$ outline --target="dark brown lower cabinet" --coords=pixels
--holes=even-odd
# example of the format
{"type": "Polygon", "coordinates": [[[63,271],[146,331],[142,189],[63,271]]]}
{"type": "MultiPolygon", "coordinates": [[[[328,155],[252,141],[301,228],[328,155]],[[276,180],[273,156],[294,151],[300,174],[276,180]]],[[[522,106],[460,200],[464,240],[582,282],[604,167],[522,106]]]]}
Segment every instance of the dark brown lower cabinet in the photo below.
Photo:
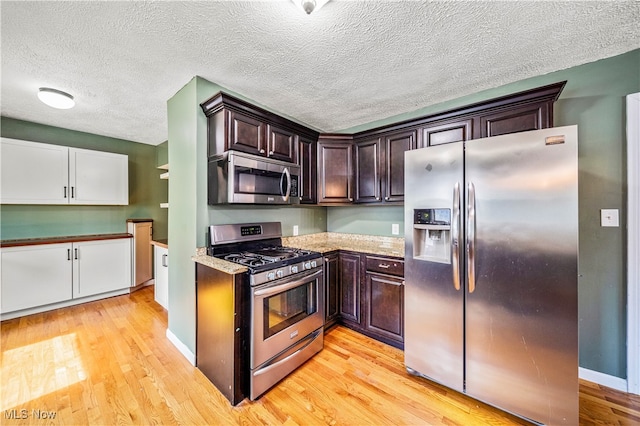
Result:
{"type": "Polygon", "coordinates": [[[404,323],[403,324],[404,312],[404,282],[403,278],[367,272],[365,276],[365,316],[364,327],[368,332],[367,334],[375,336],[380,340],[397,347],[403,348],[404,323]]]}
{"type": "Polygon", "coordinates": [[[339,256],[337,251],[325,254],[324,259],[325,295],[325,321],[324,328],[327,329],[334,325],[337,321],[340,315],[340,293],[339,256]]]}
{"type": "Polygon", "coordinates": [[[367,255],[354,252],[341,252],[337,254],[333,252],[325,256],[326,307],[325,316],[325,329],[337,322],[380,341],[402,349],[404,340],[404,263],[402,259],[382,256],[367,255]],[[334,304],[335,297],[339,303],[334,304]],[[338,312],[334,311],[337,304],[338,312]]]}
{"type": "Polygon", "coordinates": [[[360,254],[348,252],[340,252],[339,257],[340,300],[340,318],[342,323],[359,327],[361,322],[361,293],[360,254]]]}

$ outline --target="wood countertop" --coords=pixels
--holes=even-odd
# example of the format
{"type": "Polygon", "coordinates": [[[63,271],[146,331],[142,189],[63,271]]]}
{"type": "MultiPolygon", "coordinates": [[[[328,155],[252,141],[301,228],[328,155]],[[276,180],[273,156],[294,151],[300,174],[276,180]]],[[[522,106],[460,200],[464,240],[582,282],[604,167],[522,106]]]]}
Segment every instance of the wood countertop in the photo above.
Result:
{"type": "Polygon", "coordinates": [[[168,249],[168,239],[156,239],[158,240],[153,240],[151,241],[151,245],[152,245],[168,249]]]}
{"type": "Polygon", "coordinates": [[[0,246],[5,247],[14,247],[35,245],[50,244],[91,241],[128,238],[133,238],[133,235],[128,233],[116,233],[114,234],[97,234],[73,236],[48,237],[24,239],[4,240],[0,241],[0,246]]]}

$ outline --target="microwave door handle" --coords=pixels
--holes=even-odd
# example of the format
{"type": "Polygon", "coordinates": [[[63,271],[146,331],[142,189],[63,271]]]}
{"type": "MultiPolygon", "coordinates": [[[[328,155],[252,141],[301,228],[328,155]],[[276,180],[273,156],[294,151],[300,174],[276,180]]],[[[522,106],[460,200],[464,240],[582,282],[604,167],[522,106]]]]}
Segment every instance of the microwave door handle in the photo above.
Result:
{"type": "Polygon", "coordinates": [[[317,276],[323,273],[321,269],[312,274],[308,275],[301,278],[297,277],[274,286],[259,289],[254,292],[254,296],[261,296],[268,297],[281,292],[286,291],[299,286],[304,283],[310,281],[317,276]]]}
{"type": "Polygon", "coordinates": [[[282,174],[281,178],[281,182],[280,184],[282,190],[282,181],[286,178],[287,186],[286,190],[284,194],[280,194],[284,197],[283,198],[284,201],[288,201],[289,199],[291,188],[291,178],[290,174],[289,169],[285,167],[282,174]]]}

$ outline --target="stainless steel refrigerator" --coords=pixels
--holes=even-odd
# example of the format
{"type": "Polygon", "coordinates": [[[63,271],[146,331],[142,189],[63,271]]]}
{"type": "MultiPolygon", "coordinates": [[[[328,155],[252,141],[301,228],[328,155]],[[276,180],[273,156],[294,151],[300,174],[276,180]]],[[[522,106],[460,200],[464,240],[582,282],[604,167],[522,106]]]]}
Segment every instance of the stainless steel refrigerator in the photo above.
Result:
{"type": "Polygon", "coordinates": [[[518,416],[544,424],[578,425],[578,328],[577,318],[578,242],[578,187],[577,126],[567,126],[428,147],[405,153],[405,364],[408,370],[518,416]]]}

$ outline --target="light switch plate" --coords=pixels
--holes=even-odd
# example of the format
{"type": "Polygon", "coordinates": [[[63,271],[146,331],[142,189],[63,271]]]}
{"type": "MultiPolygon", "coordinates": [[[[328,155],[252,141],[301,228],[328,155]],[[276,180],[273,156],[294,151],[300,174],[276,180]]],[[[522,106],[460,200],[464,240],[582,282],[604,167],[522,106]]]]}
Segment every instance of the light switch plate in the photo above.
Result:
{"type": "Polygon", "coordinates": [[[619,209],[601,209],[601,227],[619,227],[619,209]]]}
{"type": "Polygon", "coordinates": [[[298,225],[294,225],[293,228],[293,236],[298,236],[299,234],[299,227],[298,225]]]}
{"type": "Polygon", "coordinates": [[[399,235],[399,224],[392,224],[392,235],[399,235]]]}

